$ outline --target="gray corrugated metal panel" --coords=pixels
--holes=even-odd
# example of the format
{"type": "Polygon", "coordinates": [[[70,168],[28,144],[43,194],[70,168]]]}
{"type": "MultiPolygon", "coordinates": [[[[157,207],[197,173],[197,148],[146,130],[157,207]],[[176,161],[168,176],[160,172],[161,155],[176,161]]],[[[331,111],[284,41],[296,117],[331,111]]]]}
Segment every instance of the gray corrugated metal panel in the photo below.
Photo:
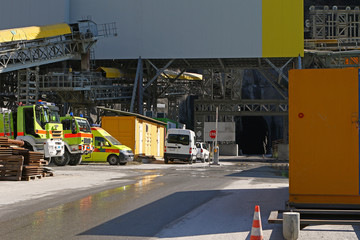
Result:
{"type": "Polygon", "coordinates": [[[68,18],[69,5],[66,3],[71,0],[38,0],[34,1],[24,0],[13,0],[7,1],[2,3],[0,10],[0,29],[5,29],[22,27],[31,26],[37,26],[53,24],[67,22],[68,18]]]}
{"type": "Polygon", "coordinates": [[[163,122],[162,122],[152,118],[148,117],[145,116],[140,114],[134,113],[118,110],[102,107],[97,107],[97,108],[105,111],[109,111],[114,113],[118,115],[119,116],[132,116],[145,120],[149,121],[162,125],[166,126],[168,124],[163,122]]]}
{"type": "MultiPolygon", "coordinates": [[[[221,58],[222,64],[220,64],[219,59],[201,59],[196,58],[192,59],[175,59],[169,68],[199,69],[210,68],[219,69],[223,69],[222,65],[226,68],[239,68],[248,69],[262,67],[266,67],[270,68],[269,64],[263,59],[259,58],[221,58]]],[[[104,64],[107,62],[111,61],[112,64],[118,64],[124,66],[124,69],[136,69],[137,60],[131,59],[119,59],[117,60],[100,60],[100,63],[104,64]]],[[[270,58],[270,60],[274,65],[278,67],[282,67],[290,58],[270,58]]],[[[159,68],[165,66],[171,59],[149,59],[153,64],[159,68]]],[[[142,59],[145,61],[147,59],[142,59]]]]}
{"type": "Polygon", "coordinates": [[[251,57],[262,57],[262,0],[196,0],[140,0],[136,1],[130,0],[108,0],[105,4],[95,0],[71,0],[71,21],[75,21],[84,16],[91,15],[93,20],[99,23],[116,21],[118,37],[114,38],[103,39],[97,44],[96,57],[102,59],[138,59],[138,57],[163,59],[180,58],[228,58],[251,57]]]}

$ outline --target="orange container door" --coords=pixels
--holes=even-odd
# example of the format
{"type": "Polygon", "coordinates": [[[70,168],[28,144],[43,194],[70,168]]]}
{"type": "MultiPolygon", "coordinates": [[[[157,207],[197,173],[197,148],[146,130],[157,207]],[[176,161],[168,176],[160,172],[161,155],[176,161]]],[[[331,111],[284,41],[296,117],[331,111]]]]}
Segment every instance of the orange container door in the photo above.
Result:
{"type": "Polygon", "coordinates": [[[356,67],[346,69],[315,69],[291,70],[289,74],[289,129],[290,171],[289,175],[290,187],[290,201],[294,195],[351,196],[359,197],[359,95],[359,71],[356,67]]]}

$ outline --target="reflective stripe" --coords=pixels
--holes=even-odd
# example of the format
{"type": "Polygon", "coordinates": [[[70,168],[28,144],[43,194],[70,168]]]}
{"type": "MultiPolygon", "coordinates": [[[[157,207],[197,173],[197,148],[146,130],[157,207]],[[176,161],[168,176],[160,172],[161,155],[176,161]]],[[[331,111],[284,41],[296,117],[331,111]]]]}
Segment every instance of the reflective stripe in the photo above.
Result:
{"type": "Polygon", "coordinates": [[[24,136],[24,132],[18,132],[17,135],[20,136],[24,136]]]}
{"type": "Polygon", "coordinates": [[[36,130],[36,133],[39,134],[45,134],[48,132],[45,130],[36,130]]]}
{"type": "Polygon", "coordinates": [[[6,134],[4,133],[0,133],[0,136],[3,136],[1,137],[6,136],[13,136],[14,135],[13,131],[12,133],[6,133],[6,134]]]}
{"type": "Polygon", "coordinates": [[[94,152],[106,152],[119,153],[119,149],[104,149],[96,148],[95,147],[94,152]]]}
{"type": "Polygon", "coordinates": [[[68,133],[70,134],[64,134],[64,137],[67,138],[73,138],[80,137],[89,138],[93,138],[93,135],[90,133],[80,133],[74,134],[68,133]]]}

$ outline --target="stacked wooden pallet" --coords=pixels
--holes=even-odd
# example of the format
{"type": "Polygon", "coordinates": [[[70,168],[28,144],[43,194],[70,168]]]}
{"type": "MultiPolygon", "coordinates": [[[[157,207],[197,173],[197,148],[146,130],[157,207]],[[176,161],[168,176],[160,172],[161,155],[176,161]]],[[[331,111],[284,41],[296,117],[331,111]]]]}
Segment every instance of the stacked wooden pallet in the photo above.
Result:
{"type": "Polygon", "coordinates": [[[12,155],[12,148],[8,147],[0,147],[0,180],[14,180],[18,181],[21,180],[22,174],[23,165],[23,161],[24,157],[20,155],[12,155]]]}
{"type": "Polygon", "coordinates": [[[11,140],[5,137],[0,137],[0,180],[14,180],[18,181],[21,180],[22,174],[24,157],[21,155],[14,155],[13,152],[13,148],[10,146],[21,146],[25,144],[21,141],[17,141],[11,140]]]}
{"type": "Polygon", "coordinates": [[[44,160],[44,154],[38,152],[28,151],[24,154],[24,161],[23,178],[24,180],[28,180],[36,178],[40,178],[44,176],[44,171],[43,166],[47,165],[49,163],[48,162],[44,160]]]}
{"type": "Polygon", "coordinates": [[[44,171],[44,166],[49,164],[44,159],[44,154],[37,152],[30,151],[27,149],[21,147],[25,143],[22,141],[12,140],[5,137],[0,137],[0,180],[28,180],[37,178],[41,178],[47,176],[54,176],[48,170],[44,171]]]}

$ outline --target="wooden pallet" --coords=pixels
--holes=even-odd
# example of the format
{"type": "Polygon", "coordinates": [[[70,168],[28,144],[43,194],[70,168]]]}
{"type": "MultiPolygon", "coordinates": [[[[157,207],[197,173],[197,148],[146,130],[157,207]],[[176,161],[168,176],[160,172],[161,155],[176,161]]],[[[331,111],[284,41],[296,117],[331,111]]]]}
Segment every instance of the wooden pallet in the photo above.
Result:
{"type": "Polygon", "coordinates": [[[12,154],[15,155],[23,155],[27,154],[28,151],[29,153],[29,150],[24,148],[18,147],[13,147],[12,150],[12,154]]]}
{"type": "Polygon", "coordinates": [[[0,180],[16,181],[20,181],[22,177],[22,174],[21,169],[17,170],[1,169],[0,170],[0,180]]]}
{"type": "Polygon", "coordinates": [[[22,173],[23,167],[23,157],[21,156],[17,156],[11,155],[9,156],[3,156],[3,159],[0,159],[0,180],[14,180],[18,181],[21,180],[22,173]]]}
{"type": "Polygon", "coordinates": [[[52,172],[43,172],[42,176],[43,174],[43,177],[47,177],[54,176],[54,173],[52,172]]]}
{"type": "Polygon", "coordinates": [[[0,158],[1,160],[3,156],[13,155],[12,154],[12,148],[8,147],[0,147],[0,158]]]}
{"type": "Polygon", "coordinates": [[[24,144],[24,142],[20,140],[16,140],[10,139],[6,137],[0,137],[0,146],[23,146],[24,144]]]}
{"type": "Polygon", "coordinates": [[[40,179],[44,176],[41,174],[37,175],[33,175],[27,176],[22,176],[21,179],[27,181],[38,179],[40,179]]]}
{"type": "Polygon", "coordinates": [[[30,151],[24,154],[25,159],[24,160],[24,164],[34,166],[39,166],[48,165],[48,162],[44,160],[44,154],[37,152],[30,151]]]}
{"type": "Polygon", "coordinates": [[[38,175],[42,174],[43,172],[43,168],[39,166],[32,166],[24,165],[23,168],[23,176],[38,175]]]}

